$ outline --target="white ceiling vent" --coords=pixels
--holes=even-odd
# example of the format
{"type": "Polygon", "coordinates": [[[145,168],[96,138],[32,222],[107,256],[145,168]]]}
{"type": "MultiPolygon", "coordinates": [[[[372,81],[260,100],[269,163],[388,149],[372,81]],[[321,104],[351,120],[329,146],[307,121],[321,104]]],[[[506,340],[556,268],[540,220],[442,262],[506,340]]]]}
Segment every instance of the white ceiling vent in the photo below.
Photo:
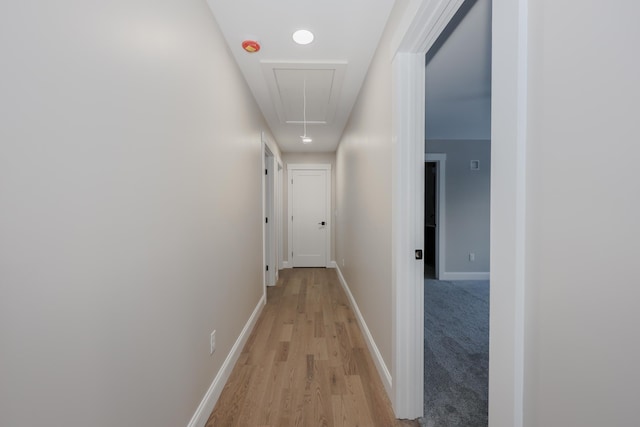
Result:
{"type": "Polygon", "coordinates": [[[306,86],[306,121],[310,124],[329,124],[334,120],[347,63],[295,63],[261,62],[262,67],[274,107],[277,112],[280,122],[284,124],[303,124],[304,95],[306,86]]]}

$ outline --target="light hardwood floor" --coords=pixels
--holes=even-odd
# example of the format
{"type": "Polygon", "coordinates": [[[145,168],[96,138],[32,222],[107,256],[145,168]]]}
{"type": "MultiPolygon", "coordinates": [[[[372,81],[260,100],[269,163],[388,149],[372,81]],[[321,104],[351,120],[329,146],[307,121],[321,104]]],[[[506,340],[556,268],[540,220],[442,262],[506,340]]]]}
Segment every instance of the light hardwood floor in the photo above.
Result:
{"type": "Polygon", "coordinates": [[[277,286],[268,288],[267,303],[205,427],[224,426],[254,427],[319,426],[372,427],[417,426],[418,422],[396,420],[347,298],[338,280],[335,270],[320,268],[301,268],[282,271],[277,286]]]}

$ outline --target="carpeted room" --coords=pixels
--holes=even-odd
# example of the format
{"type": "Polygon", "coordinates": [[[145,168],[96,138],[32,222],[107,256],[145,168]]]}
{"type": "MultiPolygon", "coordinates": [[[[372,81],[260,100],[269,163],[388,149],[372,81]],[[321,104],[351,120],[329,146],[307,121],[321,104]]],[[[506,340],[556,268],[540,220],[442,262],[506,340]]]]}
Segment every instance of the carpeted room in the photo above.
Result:
{"type": "Polygon", "coordinates": [[[490,288],[488,280],[474,281],[443,281],[432,279],[425,279],[425,325],[424,358],[425,374],[424,415],[422,425],[428,427],[453,426],[478,427],[486,427],[488,422],[488,373],[489,351],[489,298],[490,288]]]}

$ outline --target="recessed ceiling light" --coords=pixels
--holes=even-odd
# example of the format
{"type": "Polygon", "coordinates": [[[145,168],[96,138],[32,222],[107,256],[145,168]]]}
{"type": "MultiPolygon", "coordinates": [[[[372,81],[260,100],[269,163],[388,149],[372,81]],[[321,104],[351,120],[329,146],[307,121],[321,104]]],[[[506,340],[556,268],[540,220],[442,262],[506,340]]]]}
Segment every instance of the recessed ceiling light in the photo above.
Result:
{"type": "Polygon", "coordinates": [[[307,30],[299,30],[293,33],[293,39],[297,44],[304,45],[311,43],[313,41],[314,37],[313,33],[307,30]]]}

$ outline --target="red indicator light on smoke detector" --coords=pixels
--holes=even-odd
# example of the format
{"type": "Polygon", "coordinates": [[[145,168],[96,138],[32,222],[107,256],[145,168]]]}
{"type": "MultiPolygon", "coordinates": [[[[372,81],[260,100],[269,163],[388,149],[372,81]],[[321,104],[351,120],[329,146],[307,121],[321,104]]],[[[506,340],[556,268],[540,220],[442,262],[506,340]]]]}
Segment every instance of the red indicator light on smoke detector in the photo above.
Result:
{"type": "Polygon", "coordinates": [[[244,50],[250,53],[254,53],[259,51],[260,50],[260,46],[258,42],[250,40],[246,40],[242,42],[242,46],[244,50]]]}

